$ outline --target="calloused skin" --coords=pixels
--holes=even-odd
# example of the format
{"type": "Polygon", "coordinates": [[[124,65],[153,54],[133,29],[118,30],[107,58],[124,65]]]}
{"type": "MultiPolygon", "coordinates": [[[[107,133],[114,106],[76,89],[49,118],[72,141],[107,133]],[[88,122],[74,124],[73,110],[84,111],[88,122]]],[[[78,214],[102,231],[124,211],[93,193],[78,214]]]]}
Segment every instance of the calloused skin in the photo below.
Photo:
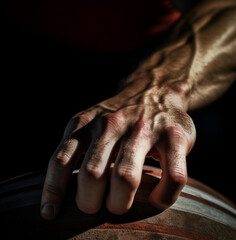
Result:
{"type": "Polygon", "coordinates": [[[105,200],[108,211],[112,213],[121,215],[127,212],[131,207],[141,179],[143,165],[146,157],[151,157],[159,161],[162,169],[162,177],[160,183],[154,188],[149,197],[150,203],[157,208],[166,209],[176,201],[187,180],[186,157],[194,145],[196,138],[196,132],[194,124],[188,112],[203,107],[219,98],[230,86],[236,78],[236,37],[235,21],[236,11],[235,1],[209,0],[200,3],[176,25],[170,39],[166,45],[149,57],[129,76],[123,82],[123,86],[117,94],[111,98],[103,101],[77,114],[68,122],[62,139],[49,162],[41,203],[41,214],[44,219],[50,220],[55,218],[59,213],[71,174],[82,155],[85,154],[78,175],[77,193],[75,199],[78,208],[85,213],[92,214],[97,213],[105,200]],[[114,159],[114,166],[110,173],[110,166],[114,159]]]}
{"type": "MultiPolygon", "coordinates": [[[[78,174],[78,189],[76,197],[76,202],[79,209],[86,213],[96,213],[100,208],[104,199],[104,194],[109,180],[110,182],[110,188],[109,193],[106,199],[107,208],[113,213],[118,214],[123,214],[129,210],[132,204],[137,189],[141,180],[142,169],[146,155],[152,157],[160,161],[163,172],[163,177],[160,183],[152,193],[149,200],[158,207],[165,208],[172,204],[176,199],[187,180],[187,174],[185,157],[192,147],[195,139],[195,129],[190,117],[181,109],[174,106],[169,107],[165,104],[153,101],[148,94],[147,99],[139,100],[133,99],[121,101],[121,96],[118,95],[95,106],[90,109],[76,115],[69,123],[65,131],[64,137],[49,164],[47,179],[45,183],[44,190],[43,201],[50,199],[55,207],[54,212],[60,208],[62,197],[74,166],[82,153],[86,153],[78,174]],[[115,165],[109,178],[109,171],[111,160],[116,156],[115,165]],[[56,181],[58,188],[54,188],[55,182],[56,181]],[[144,104],[143,101],[150,101],[144,104]],[[132,104],[134,100],[137,104],[132,104]]],[[[178,96],[173,96],[173,100],[179,101],[178,96]]],[[[140,98],[140,96],[134,96],[133,98],[140,98]]]]}

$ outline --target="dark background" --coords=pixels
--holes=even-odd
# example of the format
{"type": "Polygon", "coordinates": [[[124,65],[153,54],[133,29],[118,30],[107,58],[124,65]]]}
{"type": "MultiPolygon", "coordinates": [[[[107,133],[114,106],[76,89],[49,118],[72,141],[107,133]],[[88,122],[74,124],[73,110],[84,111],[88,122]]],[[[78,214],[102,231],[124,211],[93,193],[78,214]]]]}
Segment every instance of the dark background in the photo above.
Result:
{"type": "MultiPolygon", "coordinates": [[[[70,118],[76,113],[87,108],[100,101],[112,96],[116,90],[120,79],[125,76],[135,68],[137,60],[149,53],[151,48],[142,48],[132,52],[111,54],[83,51],[55,40],[37,35],[19,28],[8,19],[4,17],[2,29],[1,58],[1,119],[2,135],[0,174],[0,181],[29,172],[46,169],[49,158],[57,146],[62,136],[65,127],[70,118]]],[[[201,181],[224,195],[236,203],[235,188],[235,136],[236,132],[235,119],[235,99],[236,89],[235,84],[218,100],[204,108],[190,114],[194,121],[197,129],[197,138],[195,146],[187,158],[189,176],[201,181]]]]}

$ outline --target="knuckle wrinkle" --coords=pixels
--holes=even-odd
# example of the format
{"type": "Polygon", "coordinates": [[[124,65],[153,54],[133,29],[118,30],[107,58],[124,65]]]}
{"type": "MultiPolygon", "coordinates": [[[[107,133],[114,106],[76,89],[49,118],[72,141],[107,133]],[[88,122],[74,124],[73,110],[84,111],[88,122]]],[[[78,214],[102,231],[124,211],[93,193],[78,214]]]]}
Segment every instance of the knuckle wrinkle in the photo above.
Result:
{"type": "Polygon", "coordinates": [[[103,173],[101,169],[97,165],[91,164],[87,164],[85,168],[85,170],[86,174],[93,178],[98,179],[102,176],[103,173]]]}
{"type": "Polygon", "coordinates": [[[140,181],[137,173],[134,169],[131,168],[121,167],[119,169],[118,167],[117,174],[118,178],[123,181],[127,183],[133,188],[136,188],[139,184],[140,181]]]}

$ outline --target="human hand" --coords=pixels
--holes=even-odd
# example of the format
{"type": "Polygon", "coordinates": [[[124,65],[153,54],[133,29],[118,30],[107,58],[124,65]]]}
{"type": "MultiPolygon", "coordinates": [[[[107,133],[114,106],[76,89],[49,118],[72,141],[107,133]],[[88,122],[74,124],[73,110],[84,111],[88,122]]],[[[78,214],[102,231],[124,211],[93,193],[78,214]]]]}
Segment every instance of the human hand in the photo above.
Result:
{"type": "Polygon", "coordinates": [[[135,195],[140,183],[145,157],[149,156],[160,162],[163,173],[160,183],[152,190],[149,199],[151,204],[160,209],[165,209],[172,205],[178,197],[187,180],[186,156],[194,145],[196,133],[194,125],[190,117],[185,110],[184,88],[181,84],[172,91],[166,85],[160,88],[146,84],[149,76],[145,74],[135,82],[135,87],[128,83],[122,91],[115,96],[75,115],[69,122],[65,130],[64,135],[58,147],[49,162],[47,173],[42,195],[41,210],[42,217],[46,219],[52,219],[56,217],[60,210],[70,176],[82,154],[85,153],[78,175],[77,193],[75,198],[78,208],[85,213],[92,214],[98,212],[105,198],[107,209],[114,214],[124,214],[131,208],[135,195]],[[110,166],[114,158],[114,166],[110,172],[110,166]]]}
{"type": "Polygon", "coordinates": [[[231,85],[235,80],[235,29],[232,23],[235,18],[235,1],[221,1],[217,2],[209,0],[201,2],[193,11],[183,18],[173,30],[170,42],[151,56],[132,74],[127,79],[123,88],[117,95],[75,115],[68,124],[61,142],[50,160],[43,190],[41,214],[46,219],[52,219],[56,217],[60,209],[70,176],[80,156],[85,153],[78,175],[76,202],[79,209],[86,213],[96,213],[100,208],[105,197],[107,209],[111,212],[117,214],[123,214],[131,208],[136,192],[141,180],[142,168],[146,155],[159,161],[163,172],[161,180],[151,193],[149,197],[150,203],[158,208],[165,209],[172,205],[178,197],[187,180],[186,157],[195,143],[196,132],[193,122],[187,112],[203,107],[219,98],[231,85]],[[115,157],[114,166],[110,173],[110,164],[115,157]]]}

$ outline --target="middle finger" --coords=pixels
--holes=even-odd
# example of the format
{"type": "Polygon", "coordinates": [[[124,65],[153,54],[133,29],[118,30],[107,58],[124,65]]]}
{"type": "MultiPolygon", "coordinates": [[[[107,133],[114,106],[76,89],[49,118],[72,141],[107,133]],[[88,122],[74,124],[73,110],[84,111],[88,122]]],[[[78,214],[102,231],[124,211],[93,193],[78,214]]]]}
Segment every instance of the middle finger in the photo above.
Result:
{"type": "Polygon", "coordinates": [[[120,125],[115,128],[106,123],[105,129],[99,125],[102,123],[98,123],[94,132],[96,132],[94,136],[81,166],[80,170],[78,174],[78,187],[76,197],[76,202],[79,209],[84,212],[90,214],[96,213],[101,207],[104,195],[106,189],[107,181],[108,171],[110,167],[110,162],[114,156],[114,150],[115,146],[122,134],[122,129],[120,125]],[[102,132],[97,132],[95,131],[101,127],[102,132]]]}

